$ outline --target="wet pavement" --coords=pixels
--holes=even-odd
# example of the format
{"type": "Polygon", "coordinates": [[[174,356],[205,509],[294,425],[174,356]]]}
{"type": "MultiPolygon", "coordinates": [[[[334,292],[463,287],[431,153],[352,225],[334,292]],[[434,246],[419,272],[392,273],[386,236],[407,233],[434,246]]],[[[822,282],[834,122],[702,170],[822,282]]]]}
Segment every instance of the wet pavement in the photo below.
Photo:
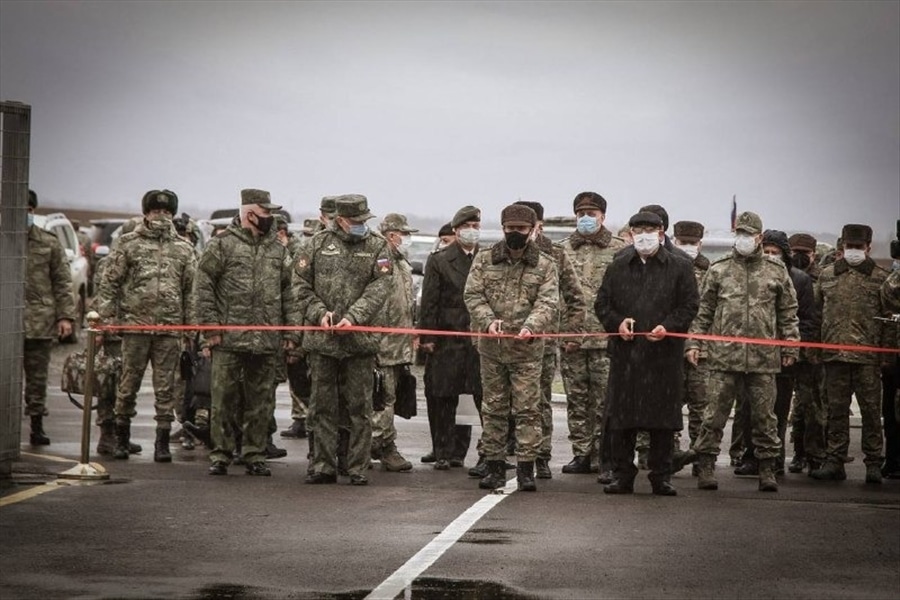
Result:
{"type": "MultiPolygon", "coordinates": [[[[23,421],[23,459],[14,465],[13,479],[0,483],[0,598],[234,598],[364,598],[398,570],[415,574],[398,598],[705,598],[709,597],[896,598],[900,583],[900,480],[877,486],[864,484],[858,429],[853,429],[851,450],[858,458],[847,466],[847,482],[817,483],[803,475],[786,475],[777,494],[758,493],[755,479],[734,477],[720,456],[718,492],[700,492],[687,469],[674,477],[678,498],[654,497],[643,473],[632,496],[605,496],[594,475],[561,475],[560,469],[570,458],[563,404],[555,405],[553,480],[538,480],[539,492],[506,494],[469,525],[459,526],[460,519],[488,496],[462,469],[436,471],[418,461],[429,447],[424,401],[419,403],[419,416],[409,421],[398,419],[398,447],[415,465],[411,473],[386,473],[375,463],[368,487],[349,486],[345,477],[336,485],[311,486],[301,482],[306,471],[306,440],[276,440],[289,451],[287,458],[271,461],[272,478],[248,477],[240,466],[232,466],[227,477],[208,477],[204,448],[188,451],[173,443],[173,464],[152,462],[154,428],[150,389],[142,390],[133,436],[145,450],[127,461],[99,460],[112,476],[108,483],[87,485],[58,483],[54,475],[74,465],[79,455],[81,414],[57,388],[51,388],[46,428],[53,444],[36,449],[27,444],[27,423],[23,421]],[[459,535],[421,563],[420,553],[456,527],[459,535]]],[[[280,427],[290,424],[287,387],[280,387],[276,414],[280,427]]],[[[467,458],[467,466],[475,463],[474,449],[467,458]]]]}

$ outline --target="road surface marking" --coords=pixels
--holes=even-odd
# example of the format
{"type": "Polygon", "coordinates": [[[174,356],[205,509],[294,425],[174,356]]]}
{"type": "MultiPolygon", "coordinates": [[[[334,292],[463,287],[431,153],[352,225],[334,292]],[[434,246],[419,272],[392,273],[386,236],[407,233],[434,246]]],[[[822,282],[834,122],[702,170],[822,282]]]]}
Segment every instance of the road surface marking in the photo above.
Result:
{"type": "Polygon", "coordinates": [[[430,542],[378,586],[367,596],[365,600],[392,600],[407,589],[417,577],[426,570],[448,550],[480,519],[504,499],[517,490],[517,479],[510,479],[500,493],[492,493],[483,497],[458,517],[430,542]]]}
{"type": "Polygon", "coordinates": [[[0,498],[0,508],[9,505],[26,500],[45,493],[64,487],[59,485],[55,482],[45,484],[36,486],[35,487],[0,498]]]}

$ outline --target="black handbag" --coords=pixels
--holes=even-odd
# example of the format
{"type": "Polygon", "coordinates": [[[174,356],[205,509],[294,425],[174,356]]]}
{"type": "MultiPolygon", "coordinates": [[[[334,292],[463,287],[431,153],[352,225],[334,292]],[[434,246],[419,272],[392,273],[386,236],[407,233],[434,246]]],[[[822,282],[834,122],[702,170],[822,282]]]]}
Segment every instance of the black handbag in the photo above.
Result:
{"type": "Polygon", "coordinates": [[[386,405],[385,399],[384,380],[384,372],[376,368],[373,374],[373,392],[372,399],[373,411],[380,412],[384,410],[386,405]]]}
{"type": "Polygon", "coordinates": [[[397,380],[396,399],[394,409],[394,414],[405,419],[409,419],[417,415],[417,401],[416,392],[417,382],[416,377],[412,374],[408,365],[405,364],[397,380]]]}

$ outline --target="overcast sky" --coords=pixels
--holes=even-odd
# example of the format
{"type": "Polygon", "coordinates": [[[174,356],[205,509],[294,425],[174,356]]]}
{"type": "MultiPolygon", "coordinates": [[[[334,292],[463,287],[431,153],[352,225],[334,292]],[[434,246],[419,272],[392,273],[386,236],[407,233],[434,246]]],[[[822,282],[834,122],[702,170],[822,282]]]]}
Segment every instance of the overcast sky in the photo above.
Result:
{"type": "Polygon", "coordinates": [[[674,220],[695,218],[713,229],[727,229],[732,195],[737,195],[738,209],[759,211],[767,228],[837,232],[846,221],[871,223],[879,239],[889,239],[900,212],[900,2],[595,2],[276,2],[1,2],[0,7],[0,99],[28,102],[33,108],[31,183],[47,205],[137,210],[145,190],[166,187],[179,193],[183,208],[202,216],[215,208],[237,205],[241,187],[261,187],[298,217],[314,212],[322,195],[363,192],[377,216],[392,212],[448,218],[460,205],[476,204],[494,221],[504,205],[519,199],[540,200],[551,214],[571,214],[571,199],[582,190],[596,190],[609,200],[608,219],[621,224],[644,203],[663,203],[674,220]]]}

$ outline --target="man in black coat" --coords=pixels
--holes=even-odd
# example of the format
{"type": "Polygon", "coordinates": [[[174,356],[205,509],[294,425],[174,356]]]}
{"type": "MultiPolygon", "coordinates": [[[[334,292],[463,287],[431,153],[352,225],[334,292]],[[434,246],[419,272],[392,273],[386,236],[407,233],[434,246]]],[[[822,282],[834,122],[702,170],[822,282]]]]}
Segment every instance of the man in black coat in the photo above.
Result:
{"type": "MultiPolygon", "coordinates": [[[[460,394],[472,394],[479,412],[482,396],[479,355],[470,337],[421,335],[420,346],[426,356],[425,385],[429,416],[433,415],[434,469],[446,470],[453,466],[462,467],[471,439],[471,425],[456,425],[456,412],[460,394]]],[[[426,266],[422,289],[420,329],[465,332],[470,332],[470,317],[463,299],[463,292],[473,259],[479,248],[480,210],[473,206],[466,206],[457,211],[450,223],[456,236],[456,242],[430,256],[426,266]]]]}
{"type": "Polygon", "coordinates": [[[632,493],[634,480],[638,471],[633,462],[637,430],[647,430],[650,436],[649,477],[654,494],[672,496],[678,494],[669,481],[673,449],[672,432],[682,429],[683,358],[684,340],[666,333],[686,333],[699,308],[699,296],[691,262],[667,250],[663,245],[663,222],[655,213],[640,212],[628,220],[635,245],[621,252],[607,270],[595,302],[595,310],[606,331],[619,333],[609,342],[610,370],[606,415],[615,480],[604,487],[604,493],[617,494],[632,493]]]}

